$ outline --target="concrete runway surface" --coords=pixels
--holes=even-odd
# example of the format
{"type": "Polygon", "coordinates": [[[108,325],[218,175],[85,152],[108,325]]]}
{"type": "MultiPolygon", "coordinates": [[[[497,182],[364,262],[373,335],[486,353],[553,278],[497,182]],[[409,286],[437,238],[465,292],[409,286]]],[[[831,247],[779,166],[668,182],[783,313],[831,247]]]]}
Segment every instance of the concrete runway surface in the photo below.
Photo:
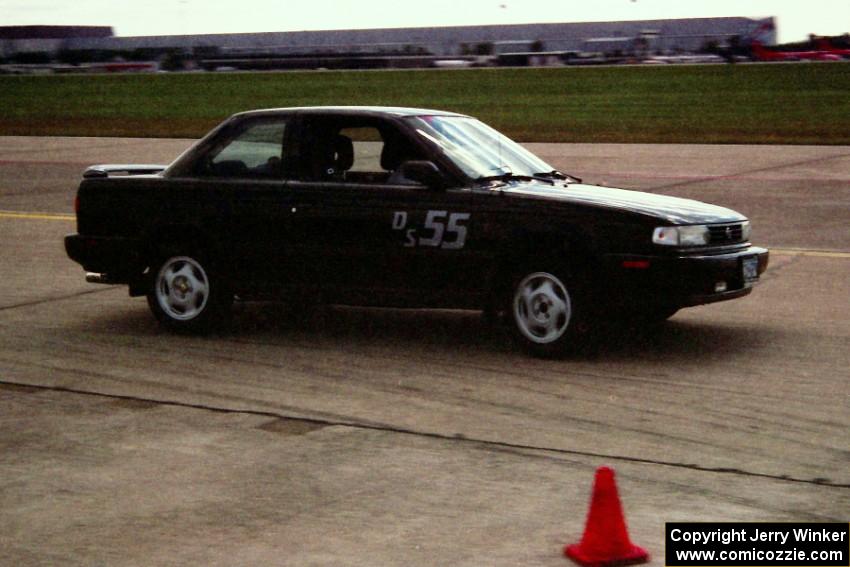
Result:
{"type": "Polygon", "coordinates": [[[330,308],[294,322],[285,308],[263,304],[238,305],[234,330],[209,337],[176,336],[157,327],[143,299],[128,299],[125,288],[85,284],[82,270],[65,257],[61,238],[75,229],[71,203],[83,168],[91,163],[168,163],[191,142],[184,140],[6,137],[0,141],[0,560],[8,565],[469,565],[569,565],[560,550],[581,537],[595,467],[605,464],[615,468],[632,539],[663,565],[663,526],[666,521],[850,521],[850,147],[529,144],[545,161],[586,181],[696,198],[740,210],[754,221],[753,242],[772,248],[771,266],[752,295],[741,300],[684,310],[654,332],[612,334],[593,351],[560,361],[533,360],[511,348],[502,332],[483,323],[476,313],[330,308]]]}

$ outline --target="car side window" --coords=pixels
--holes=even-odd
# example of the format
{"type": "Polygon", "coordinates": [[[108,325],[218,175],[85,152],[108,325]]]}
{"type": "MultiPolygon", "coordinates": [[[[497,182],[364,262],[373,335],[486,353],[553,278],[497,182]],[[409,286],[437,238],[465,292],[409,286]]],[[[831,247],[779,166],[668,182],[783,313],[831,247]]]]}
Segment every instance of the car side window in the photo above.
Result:
{"type": "Polygon", "coordinates": [[[380,163],[380,158],[384,144],[383,139],[377,128],[373,127],[358,127],[354,128],[342,128],[338,134],[352,140],[353,157],[352,164],[348,172],[352,174],[361,173],[369,173],[375,176],[386,173],[380,163]]]}
{"type": "Polygon", "coordinates": [[[358,122],[346,124],[344,119],[318,120],[304,128],[302,156],[303,160],[300,176],[304,180],[376,184],[407,184],[412,183],[395,175],[402,162],[411,159],[421,159],[417,150],[397,132],[386,124],[358,122]]]}
{"type": "Polygon", "coordinates": [[[208,155],[204,165],[205,173],[214,177],[235,178],[283,178],[283,144],[286,131],[286,120],[280,119],[254,122],[241,129],[233,136],[212,149],[208,155]]]}

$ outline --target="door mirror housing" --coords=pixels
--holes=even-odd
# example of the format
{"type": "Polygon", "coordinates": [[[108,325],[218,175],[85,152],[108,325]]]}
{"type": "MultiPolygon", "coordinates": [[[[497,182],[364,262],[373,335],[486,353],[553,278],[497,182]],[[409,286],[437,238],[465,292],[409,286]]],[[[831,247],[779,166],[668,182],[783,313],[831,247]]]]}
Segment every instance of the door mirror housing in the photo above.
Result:
{"type": "Polygon", "coordinates": [[[439,168],[432,161],[420,160],[411,160],[401,164],[399,170],[403,177],[410,180],[427,186],[436,189],[443,189],[447,187],[448,183],[446,178],[439,168]]]}

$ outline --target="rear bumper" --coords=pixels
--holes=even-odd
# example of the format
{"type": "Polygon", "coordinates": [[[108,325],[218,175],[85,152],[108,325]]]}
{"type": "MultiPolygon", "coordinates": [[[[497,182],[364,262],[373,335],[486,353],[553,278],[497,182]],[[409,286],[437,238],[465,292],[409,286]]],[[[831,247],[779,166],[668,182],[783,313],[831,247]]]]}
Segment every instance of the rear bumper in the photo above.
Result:
{"type": "Polygon", "coordinates": [[[764,248],[751,246],[734,252],[716,254],[661,256],[609,255],[606,260],[611,283],[615,283],[614,289],[633,292],[628,294],[630,301],[637,300],[653,304],[686,307],[738,298],[749,294],[768,265],[770,252],[764,248]],[[745,275],[745,263],[755,271],[745,275]]]}
{"type": "Polygon", "coordinates": [[[128,281],[134,276],[138,275],[144,269],[140,247],[140,243],[135,239],[116,237],[102,237],[84,236],[77,234],[72,234],[65,237],[64,242],[67,255],[73,260],[81,265],[86,271],[109,275],[109,279],[115,283],[128,281]]]}

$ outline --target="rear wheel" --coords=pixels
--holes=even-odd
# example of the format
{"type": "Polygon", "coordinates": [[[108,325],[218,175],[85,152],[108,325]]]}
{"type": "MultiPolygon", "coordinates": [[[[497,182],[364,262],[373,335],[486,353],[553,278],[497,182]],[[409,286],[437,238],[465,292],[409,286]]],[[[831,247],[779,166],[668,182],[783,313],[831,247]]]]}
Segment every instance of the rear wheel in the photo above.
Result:
{"type": "Polygon", "coordinates": [[[225,320],[232,302],[232,295],[227,292],[221,279],[200,254],[189,254],[167,255],[157,265],[147,298],[150,309],[160,322],[173,330],[189,332],[203,331],[225,320]]]}
{"type": "Polygon", "coordinates": [[[580,287],[574,279],[568,278],[562,270],[555,271],[526,271],[514,281],[508,313],[512,331],[515,338],[523,348],[538,356],[553,356],[561,354],[575,346],[587,329],[584,300],[580,287]]]}

